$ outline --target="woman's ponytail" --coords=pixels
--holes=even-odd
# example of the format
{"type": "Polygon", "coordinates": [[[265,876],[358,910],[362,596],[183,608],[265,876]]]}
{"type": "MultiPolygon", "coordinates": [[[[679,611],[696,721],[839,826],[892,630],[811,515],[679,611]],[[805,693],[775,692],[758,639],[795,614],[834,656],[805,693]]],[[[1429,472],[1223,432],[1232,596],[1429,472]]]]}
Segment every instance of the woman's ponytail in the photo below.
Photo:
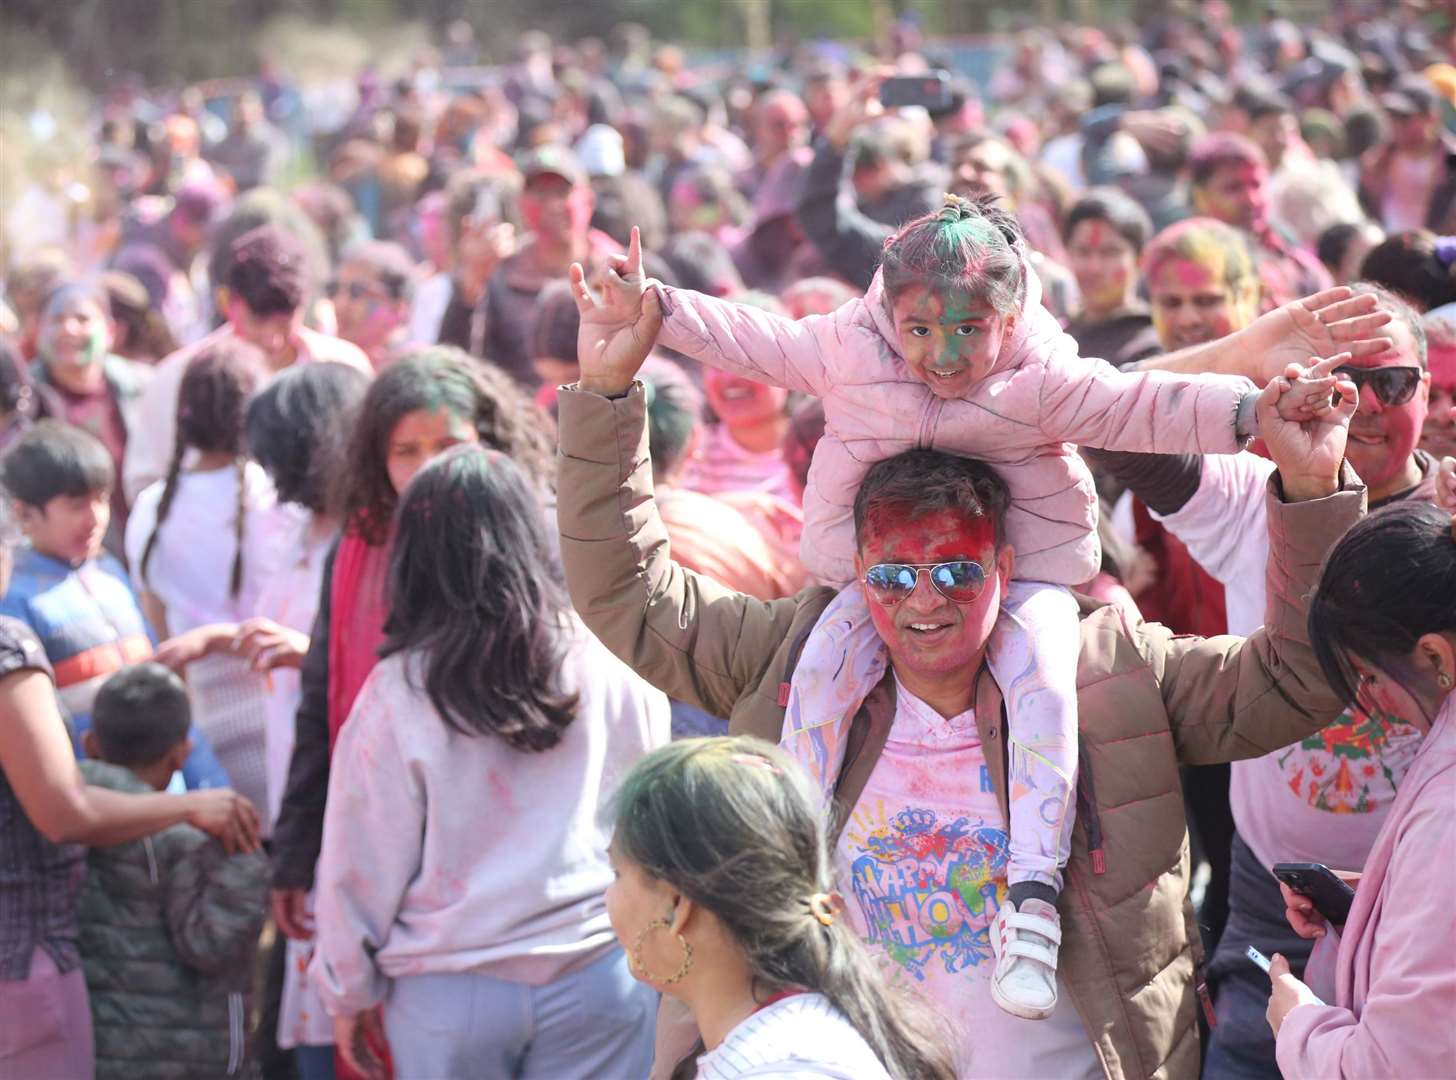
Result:
{"type": "Polygon", "coordinates": [[[850,1022],[870,1046],[892,1077],[914,1080],[955,1080],[957,1073],[946,1045],[945,1033],[933,1022],[933,1015],[924,1004],[888,984],[860,939],[843,919],[835,919],[835,925],[812,930],[818,940],[814,960],[818,970],[808,973],[807,988],[821,992],[850,1022]]]}

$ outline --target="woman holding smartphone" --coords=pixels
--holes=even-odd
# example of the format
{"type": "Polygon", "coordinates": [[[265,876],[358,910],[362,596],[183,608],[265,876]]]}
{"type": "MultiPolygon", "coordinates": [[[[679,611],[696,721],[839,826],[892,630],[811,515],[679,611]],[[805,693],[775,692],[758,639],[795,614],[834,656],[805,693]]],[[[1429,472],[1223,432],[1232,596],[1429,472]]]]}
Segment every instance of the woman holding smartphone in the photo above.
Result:
{"type": "MultiPolygon", "coordinates": [[[[1336,935],[1308,899],[1284,887],[1290,924],[1303,938],[1328,937],[1337,945],[1333,990],[1320,988],[1329,1005],[1291,974],[1283,956],[1272,957],[1269,1022],[1275,1033],[1278,1065],[1285,1077],[1447,1076],[1456,1055],[1456,906],[1456,813],[1456,577],[1456,528],[1449,511],[1425,504],[1404,504],[1358,522],[1330,554],[1309,613],[1310,638],[1331,686],[1348,701],[1409,717],[1425,736],[1368,858],[1344,929],[1336,935]]],[[[1456,498],[1456,462],[1445,462],[1442,500],[1456,498]]]]}

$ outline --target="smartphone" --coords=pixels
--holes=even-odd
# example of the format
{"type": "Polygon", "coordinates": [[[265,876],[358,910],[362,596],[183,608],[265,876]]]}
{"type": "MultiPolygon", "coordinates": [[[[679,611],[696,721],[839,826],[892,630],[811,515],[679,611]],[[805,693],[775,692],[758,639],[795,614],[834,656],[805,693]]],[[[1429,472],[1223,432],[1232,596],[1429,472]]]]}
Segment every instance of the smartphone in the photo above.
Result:
{"type": "MultiPolygon", "coordinates": [[[[1271,975],[1271,961],[1259,950],[1253,946],[1248,946],[1246,950],[1246,957],[1267,975],[1271,975]]],[[[1314,1004],[1325,1005],[1324,1000],[1314,996],[1314,1004]]]]}
{"type": "Polygon", "coordinates": [[[951,102],[950,80],[946,72],[938,71],[916,76],[898,76],[887,79],[880,85],[879,96],[884,108],[922,107],[933,112],[949,109],[951,102]]]}
{"type": "Polygon", "coordinates": [[[1275,877],[1295,892],[1310,899],[1319,913],[1333,926],[1341,926],[1347,921],[1355,891],[1322,863],[1279,863],[1274,866],[1272,871],[1275,877]]]}

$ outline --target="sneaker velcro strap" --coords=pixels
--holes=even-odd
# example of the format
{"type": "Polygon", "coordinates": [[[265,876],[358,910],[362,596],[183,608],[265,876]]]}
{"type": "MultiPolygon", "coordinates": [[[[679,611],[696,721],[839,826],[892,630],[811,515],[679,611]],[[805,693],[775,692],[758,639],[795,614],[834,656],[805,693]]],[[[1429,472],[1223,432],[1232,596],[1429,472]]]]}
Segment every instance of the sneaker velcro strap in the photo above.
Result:
{"type": "Polygon", "coordinates": [[[1018,957],[1038,962],[1053,970],[1057,967],[1057,955],[1053,950],[1042,944],[1024,940],[1017,940],[1009,943],[1005,946],[1005,955],[1009,957],[1018,957]]]}
{"type": "Polygon", "coordinates": [[[1060,929],[1057,923],[1043,917],[1016,912],[1009,912],[1005,917],[1004,923],[1007,928],[1038,934],[1059,945],[1062,939],[1060,929]]]}

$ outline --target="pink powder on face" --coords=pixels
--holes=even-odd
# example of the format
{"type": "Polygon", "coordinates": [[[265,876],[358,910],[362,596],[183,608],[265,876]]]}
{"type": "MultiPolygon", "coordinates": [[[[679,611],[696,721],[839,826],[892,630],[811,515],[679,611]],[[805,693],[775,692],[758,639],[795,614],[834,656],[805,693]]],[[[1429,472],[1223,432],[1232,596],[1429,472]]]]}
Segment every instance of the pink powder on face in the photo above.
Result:
{"type": "Polygon", "coordinates": [[[865,567],[884,562],[925,563],[970,559],[980,562],[988,574],[987,588],[973,604],[957,604],[940,595],[923,576],[913,594],[898,604],[887,606],[871,600],[869,606],[871,621],[897,663],[922,674],[935,675],[966,666],[984,645],[995,615],[987,609],[999,603],[999,594],[988,579],[995,574],[995,528],[987,518],[972,518],[954,509],[908,516],[903,508],[892,505],[875,509],[865,522],[859,553],[865,567]],[[950,630],[942,638],[927,643],[908,624],[927,617],[949,624],[950,630]]]}

